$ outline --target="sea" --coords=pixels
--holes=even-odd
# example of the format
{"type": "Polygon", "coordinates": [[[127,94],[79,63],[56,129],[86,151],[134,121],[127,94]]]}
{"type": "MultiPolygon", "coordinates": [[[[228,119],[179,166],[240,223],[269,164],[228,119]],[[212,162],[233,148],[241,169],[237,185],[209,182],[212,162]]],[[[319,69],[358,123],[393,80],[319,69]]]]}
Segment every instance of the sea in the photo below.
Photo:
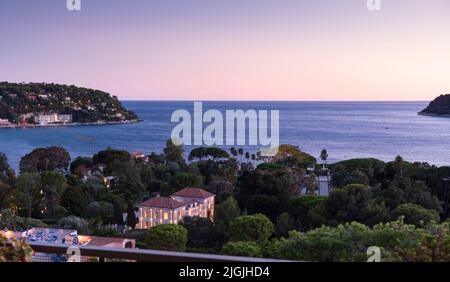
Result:
{"type": "MultiPolygon", "coordinates": [[[[225,115],[225,110],[278,110],[280,117],[279,125],[280,131],[280,143],[298,145],[300,149],[318,158],[322,149],[327,149],[330,162],[356,158],[374,157],[386,161],[394,160],[398,154],[408,161],[426,162],[439,166],[450,165],[450,118],[423,116],[416,114],[427,106],[428,102],[203,102],[204,111],[211,109],[219,110],[225,115]]],[[[7,155],[10,165],[17,171],[22,156],[39,147],[62,146],[70,152],[72,160],[79,156],[91,156],[95,153],[108,147],[127,150],[131,152],[141,151],[147,154],[152,152],[161,153],[166,140],[170,138],[172,130],[177,123],[170,122],[173,112],[177,110],[186,110],[193,113],[194,101],[124,101],[123,105],[128,109],[134,111],[143,121],[138,123],[128,124],[67,126],[63,127],[0,129],[0,151],[7,155]]],[[[252,146],[237,146],[253,153],[260,149],[252,146]]],[[[188,146],[184,149],[188,152],[192,147],[188,146]]]]}

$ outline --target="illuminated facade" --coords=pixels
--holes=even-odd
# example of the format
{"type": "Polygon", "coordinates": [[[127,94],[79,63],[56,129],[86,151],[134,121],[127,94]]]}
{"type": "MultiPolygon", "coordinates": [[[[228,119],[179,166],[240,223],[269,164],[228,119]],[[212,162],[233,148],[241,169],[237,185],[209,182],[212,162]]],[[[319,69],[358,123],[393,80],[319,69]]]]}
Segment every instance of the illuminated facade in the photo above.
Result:
{"type": "Polygon", "coordinates": [[[137,228],[142,229],[147,229],[160,224],[177,224],[185,217],[201,217],[213,220],[214,216],[214,201],[215,195],[202,189],[196,188],[185,188],[168,197],[154,197],[138,205],[139,209],[139,223],[137,224],[137,228]]]}

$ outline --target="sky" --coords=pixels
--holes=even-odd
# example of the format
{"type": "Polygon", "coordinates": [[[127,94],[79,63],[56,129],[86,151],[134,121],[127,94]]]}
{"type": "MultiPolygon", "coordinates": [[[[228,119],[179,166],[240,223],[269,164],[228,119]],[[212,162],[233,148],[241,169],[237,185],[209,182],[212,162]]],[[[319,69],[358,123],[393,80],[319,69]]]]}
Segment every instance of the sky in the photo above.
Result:
{"type": "Polygon", "coordinates": [[[450,91],[450,0],[381,0],[381,11],[368,11],[366,0],[97,0],[81,0],[81,11],[67,11],[66,0],[0,0],[0,81],[21,82],[51,82],[81,86],[107,91],[123,100],[157,100],[338,101],[427,101],[450,91]]]}

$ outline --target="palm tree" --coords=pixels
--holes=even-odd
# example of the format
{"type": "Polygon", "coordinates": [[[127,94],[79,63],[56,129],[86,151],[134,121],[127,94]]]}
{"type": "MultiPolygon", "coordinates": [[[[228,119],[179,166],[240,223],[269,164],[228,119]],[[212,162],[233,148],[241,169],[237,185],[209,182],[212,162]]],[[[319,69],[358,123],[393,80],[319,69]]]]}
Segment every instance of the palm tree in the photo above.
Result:
{"type": "Polygon", "coordinates": [[[238,149],[238,155],[239,153],[241,160],[241,164],[242,162],[242,157],[244,154],[244,150],[241,148],[238,149]]]}
{"type": "Polygon", "coordinates": [[[257,160],[256,154],[252,154],[251,157],[253,165],[255,166],[256,158],[257,160]]]}
{"type": "Polygon", "coordinates": [[[238,154],[238,152],[236,148],[235,147],[231,147],[230,150],[231,155],[236,158],[238,154]]]}
{"type": "Polygon", "coordinates": [[[324,168],[323,166],[324,170],[326,165],[327,165],[328,153],[326,149],[323,149],[321,152],[320,157],[324,162],[324,168]]]}

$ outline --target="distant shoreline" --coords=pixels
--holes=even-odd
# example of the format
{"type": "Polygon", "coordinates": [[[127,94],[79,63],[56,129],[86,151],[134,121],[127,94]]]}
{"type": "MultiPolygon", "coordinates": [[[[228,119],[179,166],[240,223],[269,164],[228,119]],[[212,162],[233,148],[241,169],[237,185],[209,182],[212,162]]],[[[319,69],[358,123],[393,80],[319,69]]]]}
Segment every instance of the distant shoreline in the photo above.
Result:
{"type": "Polygon", "coordinates": [[[93,125],[110,125],[125,124],[129,124],[141,122],[144,120],[136,119],[138,120],[117,121],[112,121],[108,122],[104,121],[92,122],[81,123],[79,122],[67,123],[49,124],[19,125],[15,124],[7,125],[0,125],[0,129],[16,129],[31,128],[35,128],[56,127],[76,126],[93,125]]]}
{"type": "Polygon", "coordinates": [[[437,117],[450,118],[450,114],[439,114],[429,113],[419,112],[418,115],[427,116],[433,117],[437,117]]]}

